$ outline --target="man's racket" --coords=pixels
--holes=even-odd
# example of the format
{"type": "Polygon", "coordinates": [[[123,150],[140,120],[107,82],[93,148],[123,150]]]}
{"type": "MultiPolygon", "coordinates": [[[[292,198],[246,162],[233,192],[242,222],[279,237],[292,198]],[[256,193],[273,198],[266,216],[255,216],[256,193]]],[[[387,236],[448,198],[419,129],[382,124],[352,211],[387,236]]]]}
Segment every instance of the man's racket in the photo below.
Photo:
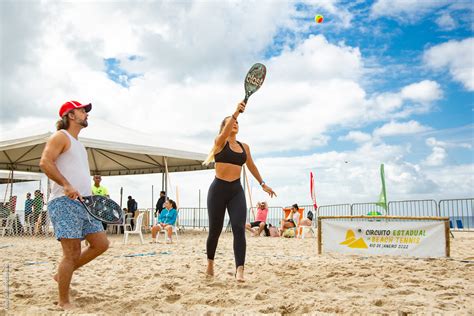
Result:
{"type": "Polygon", "coordinates": [[[250,96],[258,90],[262,85],[265,79],[266,73],[266,69],[265,65],[259,63],[255,63],[248,72],[245,78],[244,84],[245,92],[245,97],[243,102],[246,104],[250,96]]]}
{"type": "Polygon", "coordinates": [[[94,196],[85,196],[80,201],[90,215],[94,218],[102,222],[109,224],[118,224],[122,223],[122,211],[119,205],[114,201],[105,197],[96,195],[94,196]]]}

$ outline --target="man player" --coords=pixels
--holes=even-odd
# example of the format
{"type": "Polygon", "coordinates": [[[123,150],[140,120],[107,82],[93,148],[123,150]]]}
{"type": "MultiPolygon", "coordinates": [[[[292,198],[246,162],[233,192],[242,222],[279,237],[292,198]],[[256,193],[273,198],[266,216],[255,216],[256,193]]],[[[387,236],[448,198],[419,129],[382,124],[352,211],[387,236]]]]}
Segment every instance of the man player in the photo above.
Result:
{"type": "Polygon", "coordinates": [[[73,272],[98,256],[108,249],[109,243],[101,223],[90,216],[79,201],[76,201],[86,195],[91,195],[90,172],[87,154],[84,146],[78,140],[79,132],[88,125],[87,118],[92,106],[91,104],[82,104],[76,101],[70,101],[63,104],[59,111],[60,120],[56,124],[57,131],[50,138],[47,142],[41,157],[40,164],[41,169],[53,182],[51,196],[48,205],[48,210],[54,229],[56,238],[60,241],[63,252],[63,257],[58,267],[58,271],[54,278],[58,283],[59,297],[58,305],[65,310],[73,308],[69,298],[69,289],[73,272]],[[90,245],[81,250],[81,242],[85,238],[90,245]]]}

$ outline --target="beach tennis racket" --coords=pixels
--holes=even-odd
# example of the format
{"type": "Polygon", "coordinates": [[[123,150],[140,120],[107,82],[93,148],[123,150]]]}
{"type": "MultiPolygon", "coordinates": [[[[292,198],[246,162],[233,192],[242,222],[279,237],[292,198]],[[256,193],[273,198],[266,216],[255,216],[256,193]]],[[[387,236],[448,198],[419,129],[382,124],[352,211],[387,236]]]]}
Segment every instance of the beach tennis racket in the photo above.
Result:
{"type": "Polygon", "coordinates": [[[94,195],[96,196],[84,196],[83,200],[79,200],[85,208],[90,215],[94,218],[102,222],[109,224],[118,224],[122,223],[122,211],[119,205],[114,201],[103,196],[94,195]]]}
{"type": "Polygon", "coordinates": [[[244,82],[245,93],[245,97],[243,102],[246,104],[250,96],[258,90],[262,85],[265,79],[266,75],[266,68],[264,64],[256,63],[251,67],[246,76],[244,82]]]}

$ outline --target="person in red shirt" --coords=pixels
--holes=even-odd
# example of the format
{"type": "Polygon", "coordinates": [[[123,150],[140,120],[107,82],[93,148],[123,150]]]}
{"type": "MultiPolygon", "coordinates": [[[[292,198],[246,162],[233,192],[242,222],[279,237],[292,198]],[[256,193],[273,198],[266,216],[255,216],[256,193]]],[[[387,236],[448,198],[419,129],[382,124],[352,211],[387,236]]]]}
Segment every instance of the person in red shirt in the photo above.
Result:
{"type": "Polygon", "coordinates": [[[258,202],[257,205],[257,213],[255,217],[255,221],[246,224],[246,229],[252,233],[252,236],[260,236],[261,232],[265,229],[265,234],[266,236],[270,236],[269,229],[268,231],[267,223],[268,207],[266,202],[258,202]],[[253,227],[258,227],[257,233],[253,227]]]}

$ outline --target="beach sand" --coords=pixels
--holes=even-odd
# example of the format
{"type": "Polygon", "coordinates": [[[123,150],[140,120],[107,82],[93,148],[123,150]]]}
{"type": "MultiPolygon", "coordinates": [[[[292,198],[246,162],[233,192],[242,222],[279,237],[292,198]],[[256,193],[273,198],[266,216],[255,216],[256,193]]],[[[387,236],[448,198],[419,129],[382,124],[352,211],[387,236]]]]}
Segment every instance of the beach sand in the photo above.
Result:
{"type": "MultiPolygon", "coordinates": [[[[175,244],[149,244],[150,235],[145,235],[147,244],[140,245],[137,236],[130,236],[130,244],[123,246],[121,236],[110,236],[111,247],[105,254],[77,271],[73,277],[71,288],[72,302],[78,307],[73,313],[88,314],[163,313],[174,314],[236,313],[241,314],[321,314],[347,313],[367,314],[427,313],[474,315],[474,233],[457,232],[451,244],[451,259],[429,259],[331,254],[317,255],[317,244],[315,238],[291,239],[247,236],[246,283],[236,283],[231,233],[222,233],[216,255],[216,276],[212,279],[205,277],[206,257],[205,250],[206,232],[186,230],[175,244]],[[155,255],[123,257],[130,254],[148,254],[155,251],[155,255]]],[[[10,314],[54,314],[60,311],[57,306],[57,286],[52,278],[61,255],[60,244],[53,239],[41,240],[8,237],[0,239],[0,250],[2,267],[7,261],[10,265],[10,314]]],[[[0,306],[0,316],[6,312],[0,306]]]]}

